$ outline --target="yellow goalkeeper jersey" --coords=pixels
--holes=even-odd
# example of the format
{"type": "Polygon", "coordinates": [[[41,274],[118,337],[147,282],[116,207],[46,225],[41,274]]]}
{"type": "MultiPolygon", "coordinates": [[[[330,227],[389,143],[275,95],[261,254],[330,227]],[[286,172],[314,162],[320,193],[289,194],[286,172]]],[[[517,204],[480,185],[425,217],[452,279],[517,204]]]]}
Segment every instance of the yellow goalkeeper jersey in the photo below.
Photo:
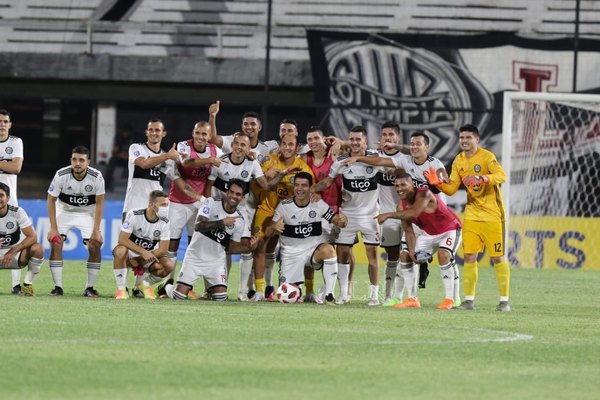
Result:
{"type": "Polygon", "coordinates": [[[506,174],[493,153],[483,148],[478,148],[474,156],[467,158],[464,152],[459,153],[454,160],[450,177],[450,184],[442,184],[441,188],[444,193],[451,195],[457,191],[464,177],[472,175],[486,175],[489,179],[489,183],[476,185],[470,188],[467,187],[467,202],[464,216],[464,220],[481,221],[505,221],[505,209],[500,187],[501,183],[505,182],[506,178],[506,174]]]}
{"type": "MultiPolygon", "coordinates": [[[[294,191],[293,178],[297,172],[293,172],[284,176],[278,184],[275,190],[270,191],[266,190],[261,191],[259,197],[261,200],[257,208],[272,215],[280,201],[286,199],[293,197],[294,191]]],[[[313,178],[313,184],[315,181],[314,174],[309,166],[302,160],[298,157],[295,158],[293,163],[288,166],[284,164],[276,154],[272,154],[271,158],[261,165],[264,172],[268,171],[272,167],[279,171],[291,168],[300,167],[303,172],[308,172],[313,178]]]]}

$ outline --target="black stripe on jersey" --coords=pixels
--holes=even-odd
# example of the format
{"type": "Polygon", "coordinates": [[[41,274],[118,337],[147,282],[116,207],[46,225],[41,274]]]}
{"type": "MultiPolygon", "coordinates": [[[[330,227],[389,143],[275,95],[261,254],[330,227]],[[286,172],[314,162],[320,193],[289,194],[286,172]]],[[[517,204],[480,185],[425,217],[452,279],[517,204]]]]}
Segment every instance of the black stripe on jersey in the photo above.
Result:
{"type": "Polygon", "coordinates": [[[93,177],[96,178],[99,176],[99,172],[91,169],[89,168],[87,168],[87,174],[88,174],[93,177]]]}
{"type": "Polygon", "coordinates": [[[147,169],[143,169],[136,165],[134,168],[133,178],[145,179],[147,180],[160,182],[161,186],[163,182],[166,175],[156,167],[151,168],[147,169]]]}
{"type": "Polygon", "coordinates": [[[58,176],[62,176],[64,175],[71,174],[72,172],[72,167],[66,167],[58,171],[58,176]]]}
{"type": "Polygon", "coordinates": [[[316,222],[308,223],[307,224],[293,225],[284,224],[284,229],[281,235],[283,236],[295,238],[307,238],[313,236],[320,236],[322,233],[322,224],[320,220],[316,222]]]}
{"type": "Polygon", "coordinates": [[[370,178],[358,179],[348,179],[345,177],[343,177],[343,185],[345,190],[352,192],[365,192],[370,191],[377,190],[378,186],[378,179],[376,174],[370,178]]]}
{"type": "Polygon", "coordinates": [[[8,210],[11,211],[17,212],[19,208],[18,206],[10,205],[9,203],[8,208],[8,210]]]}
{"type": "Polygon", "coordinates": [[[396,175],[379,172],[377,175],[378,179],[378,183],[383,186],[390,186],[388,187],[394,186],[396,177],[396,175]]]}
{"type": "Polygon", "coordinates": [[[139,210],[134,210],[133,213],[135,215],[140,215],[145,214],[145,209],[137,209],[139,210]]]}
{"type": "Polygon", "coordinates": [[[294,203],[294,199],[292,198],[288,199],[286,199],[281,201],[280,203],[283,204],[287,204],[294,203]]]}
{"type": "Polygon", "coordinates": [[[159,218],[159,219],[168,224],[169,222],[169,221],[167,217],[161,217],[163,218],[159,218]]]}
{"type": "Polygon", "coordinates": [[[344,153],[341,155],[337,158],[336,157],[336,161],[341,161],[345,159],[350,157],[350,153],[344,153]]]}
{"type": "Polygon", "coordinates": [[[378,157],[379,156],[379,152],[375,150],[369,149],[368,148],[365,152],[365,155],[368,156],[374,156],[378,157]]]}
{"type": "Polygon", "coordinates": [[[159,240],[149,240],[144,238],[140,238],[135,235],[135,234],[131,233],[129,239],[137,245],[147,250],[151,250],[154,249],[159,240]]]}
{"type": "Polygon", "coordinates": [[[21,236],[21,231],[18,227],[14,232],[10,233],[2,234],[0,234],[0,246],[1,248],[5,248],[10,247],[18,243],[21,236]]]}
{"type": "Polygon", "coordinates": [[[97,203],[96,202],[96,195],[88,195],[90,196],[82,195],[66,194],[61,192],[58,197],[62,202],[76,207],[83,207],[97,203]]]}
{"type": "Polygon", "coordinates": [[[208,238],[214,241],[220,245],[224,247],[225,250],[227,250],[229,246],[231,238],[231,235],[224,230],[219,228],[212,229],[214,230],[203,232],[199,232],[208,238]]]}

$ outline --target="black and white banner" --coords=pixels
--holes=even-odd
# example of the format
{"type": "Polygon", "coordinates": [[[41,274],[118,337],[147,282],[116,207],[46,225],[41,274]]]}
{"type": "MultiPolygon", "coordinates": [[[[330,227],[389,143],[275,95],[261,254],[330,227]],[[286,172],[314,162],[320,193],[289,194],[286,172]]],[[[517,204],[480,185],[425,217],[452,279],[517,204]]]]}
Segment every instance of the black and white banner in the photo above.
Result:
{"type": "MultiPolygon", "coordinates": [[[[339,136],[345,136],[352,125],[363,125],[368,129],[371,146],[378,141],[379,128],[384,121],[391,120],[398,122],[402,129],[404,142],[408,143],[409,134],[416,130],[426,131],[431,137],[430,153],[448,164],[458,152],[457,130],[462,124],[471,123],[479,127],[482,135],[482,145],[501,155],[502,97],[503,91],[572,92],[574,56],[572,39],[535,40],[502,33],[472,36],[451,36],[356,33],[308,30],[308,37],[317,103],[333,105],[324,117],[326,129],[339,136]]],[[[600,93],[600,41],[580,40],[578,44],[578,63],[577,92],[600,93]]]]}

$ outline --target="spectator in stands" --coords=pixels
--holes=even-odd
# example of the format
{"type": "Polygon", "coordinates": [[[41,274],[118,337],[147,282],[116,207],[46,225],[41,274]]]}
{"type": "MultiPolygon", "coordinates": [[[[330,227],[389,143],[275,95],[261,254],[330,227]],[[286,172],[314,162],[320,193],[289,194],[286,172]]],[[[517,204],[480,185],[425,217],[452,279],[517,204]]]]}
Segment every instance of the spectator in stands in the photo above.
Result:
{"type": "Polygon", "coordinates": [[[105,175],[105,186],[107,191],[113,191],[113,175],[116,167],[122,167],[124,172],[127,172],[129,155],[128,153],[129,147],[133,142],[133,130],[130,125],[126,125],[119,131],[118,131],[115,137],[113,147],[112,154],[107,167],[105,175]]]}

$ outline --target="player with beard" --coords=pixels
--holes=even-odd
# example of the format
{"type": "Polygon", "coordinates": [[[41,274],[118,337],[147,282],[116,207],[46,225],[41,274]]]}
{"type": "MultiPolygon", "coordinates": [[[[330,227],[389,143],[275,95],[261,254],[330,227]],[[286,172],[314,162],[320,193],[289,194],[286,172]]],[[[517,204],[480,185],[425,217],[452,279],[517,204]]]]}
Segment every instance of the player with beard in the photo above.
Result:
{"type": "Polygon", "coordinates": [[[229,183],[225,196],[220,201],[213,198],[205,199],[200,206],[193,236],[185,254],[182,267],[175,286],[169,284],[164,287],[168,296],[176,300],[185,300],[199,278],[204,277],[207,291],[213,300],[224,302],[227,298],[227,285],[226,252],[233,253],[242,253],[251,252],[256,246],[258,242],[258,237],[250,237],[249,225],[237,207],[244,197],[245,182],[233,178],[229,183]]]}
{"type": "Polygon", "coordinates": [[[94,286],[101,264],[101,249],[103,238],[100,229],[104,207],[105,187],[101,172],[89,166],[91,161],[89,150],[84,146],[77,146],[72,150],[71,159],[71,165],[57,170],[48,190],[47,205],[50,227],[47,238],[50,243],[50,269],[55,286],[51,292],[52,296],[63,296],[62,274],[63,270],[63,244],[71,228],[78,229],[88,250],[89,256],[87,262],[87,280],[83,294],[86,297],[100,297],[94,286]]]}

